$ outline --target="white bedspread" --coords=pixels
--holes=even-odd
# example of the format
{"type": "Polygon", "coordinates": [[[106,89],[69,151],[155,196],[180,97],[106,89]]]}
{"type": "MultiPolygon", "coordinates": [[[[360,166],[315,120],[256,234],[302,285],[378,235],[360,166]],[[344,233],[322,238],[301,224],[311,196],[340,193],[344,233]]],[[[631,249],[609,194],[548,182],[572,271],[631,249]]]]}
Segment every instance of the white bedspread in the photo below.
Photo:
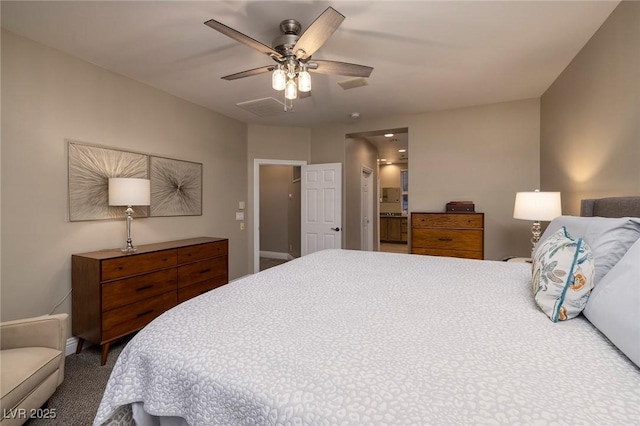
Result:
{"type": "Polygon", "coordinates": [[[100,425],[129,403],[143,401],[145,411],[154,415],[183,417],[191,425],[265,425],[288,424],[322,425],[529,424],[572,424],[624,425],[640,423],[640,370],[615,348],[583,317],[554,324],[537,308],[530,293],[530,264],[339,250],[325,250],[232,283],[184,303],[162,315],[137,334],[119,356],[93,424],[100,425]]]}

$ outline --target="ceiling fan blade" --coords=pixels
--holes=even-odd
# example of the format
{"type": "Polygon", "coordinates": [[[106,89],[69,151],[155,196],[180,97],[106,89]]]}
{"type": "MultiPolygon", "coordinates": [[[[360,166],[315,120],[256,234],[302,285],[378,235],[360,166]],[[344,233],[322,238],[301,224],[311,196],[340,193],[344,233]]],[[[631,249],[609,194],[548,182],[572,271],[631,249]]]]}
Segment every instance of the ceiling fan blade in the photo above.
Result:
{"type": "Polygon", "coordinates": [[[229,81],[247,77],[253,76],[272,71],[276,68],[273,64],[268,66],[266,66],[249,70],[244,71],[230,75],[222,77],[221,78],[229,81]]]}
{"type": "Polygon", "coordinates": [[[334,32],[340,25],[345,18],[344,16],[331,7],[328,7],[305,31],[300,37],[294,46],[293,51],[298,59],[306,59],[318,50],[334,32]]]}
{"type": "Polygon", "coordinates": [[[238,42],[239,42],[260,52],[275,58],[282,58],[282,55],[273,49],[262,43],[242,33],[215,20],[212,19],[205,22],[204,24],[214,29],[238,42]]]}
{"type": "Polygon", "coordinates": [[[323,74],[331,74],[356,77],[369,77],[373,69],[372,67],[350,63],[324,60],[314,60],[309,63],[308,71],[323,74]]]}

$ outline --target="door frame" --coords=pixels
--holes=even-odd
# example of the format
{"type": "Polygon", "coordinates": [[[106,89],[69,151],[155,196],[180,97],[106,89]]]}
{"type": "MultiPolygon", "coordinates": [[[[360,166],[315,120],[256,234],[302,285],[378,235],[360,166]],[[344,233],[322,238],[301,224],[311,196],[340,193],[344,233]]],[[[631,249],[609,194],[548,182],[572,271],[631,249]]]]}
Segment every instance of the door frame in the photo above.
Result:
{"type": "Polygon", "coordinates": [[[256,273],[260,271],[260,233],[259,229],[260,225],[260,165],[277,165],[300,166],[304,166],[308,164],[308,162],[303,160],[291,160],[269,159],[254,159],[254,172],[253,177],[254,179],[253,186],[253,256],[254,260],[253,273],[256,273]]]}

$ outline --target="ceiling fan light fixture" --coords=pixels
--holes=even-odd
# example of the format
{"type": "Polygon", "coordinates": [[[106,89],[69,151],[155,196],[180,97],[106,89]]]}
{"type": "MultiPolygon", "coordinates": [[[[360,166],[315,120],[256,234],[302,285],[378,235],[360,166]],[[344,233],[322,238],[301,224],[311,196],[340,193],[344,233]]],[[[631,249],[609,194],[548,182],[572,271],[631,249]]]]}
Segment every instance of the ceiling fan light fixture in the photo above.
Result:
{"type": "Polygon", "coordinates": [[[306,97],[310,96],[311,86],[311,79],[308,69],[324,74],[332,74],[359,77],[359,85],[366,85],[366,80],[373,71],[372,67],[350,63],[325,60],[317,60],[310,62],[311,57],[327,40],[341,24],[346,17],[331,7],[327,7],[303,33],[299,22],[294,19],[287,19],[280,22],[280,29],[282,34],[274,39],[270,47],[222,23],[212,19],[206,21],[205,25],[232,39],[268,56],[276,62],[276,66],[265,66],[228,75],[220,78],[227,80],[234,80],[273,71],[272,76],[272,88],[277,91],[285,91],[284,111],[293,111],[293,100],[298,98],[298,91],[306,97]]]}
{"type": "Polygon", "coordinates": [[[306,69],[303,69],[298,75],[298,90],[301,92],[307,92],[311,91],[311,77],[309,73],[306,69]]]}
{"type": "Polygon", "coordinates": [[[285,98],[291,100],[296,99],[297,97],[297,89],[295,81],[293,79],[289,79],[286,83],[285,92],[285,98]]]}
{"type": "Polygon", "coordinates": [[[279,66],[273,71],[272,78],[272,86],[274,90],[281,91],[285,89],[286,83],[286,74],[283,69],[279,66]]]}

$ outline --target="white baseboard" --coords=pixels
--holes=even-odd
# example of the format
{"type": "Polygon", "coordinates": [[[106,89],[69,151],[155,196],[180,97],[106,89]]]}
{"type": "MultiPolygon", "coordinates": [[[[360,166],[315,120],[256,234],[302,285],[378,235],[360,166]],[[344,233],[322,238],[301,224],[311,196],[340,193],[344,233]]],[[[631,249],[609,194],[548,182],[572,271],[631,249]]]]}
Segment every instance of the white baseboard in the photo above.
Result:
{"type": "Polygon", "coordinates": [[[278,252],[266,251],[260,251],[260,257],[264,257],[274,259],[291,260],[291,256],[287,253],[278,252]]]}
{"type": "Polygon", "coordinates": [[[77,345],[78,339],[74,337],[73,337],[66,339],[66,343],[65,356],[67,356],[75,353],[77,345]]]}

